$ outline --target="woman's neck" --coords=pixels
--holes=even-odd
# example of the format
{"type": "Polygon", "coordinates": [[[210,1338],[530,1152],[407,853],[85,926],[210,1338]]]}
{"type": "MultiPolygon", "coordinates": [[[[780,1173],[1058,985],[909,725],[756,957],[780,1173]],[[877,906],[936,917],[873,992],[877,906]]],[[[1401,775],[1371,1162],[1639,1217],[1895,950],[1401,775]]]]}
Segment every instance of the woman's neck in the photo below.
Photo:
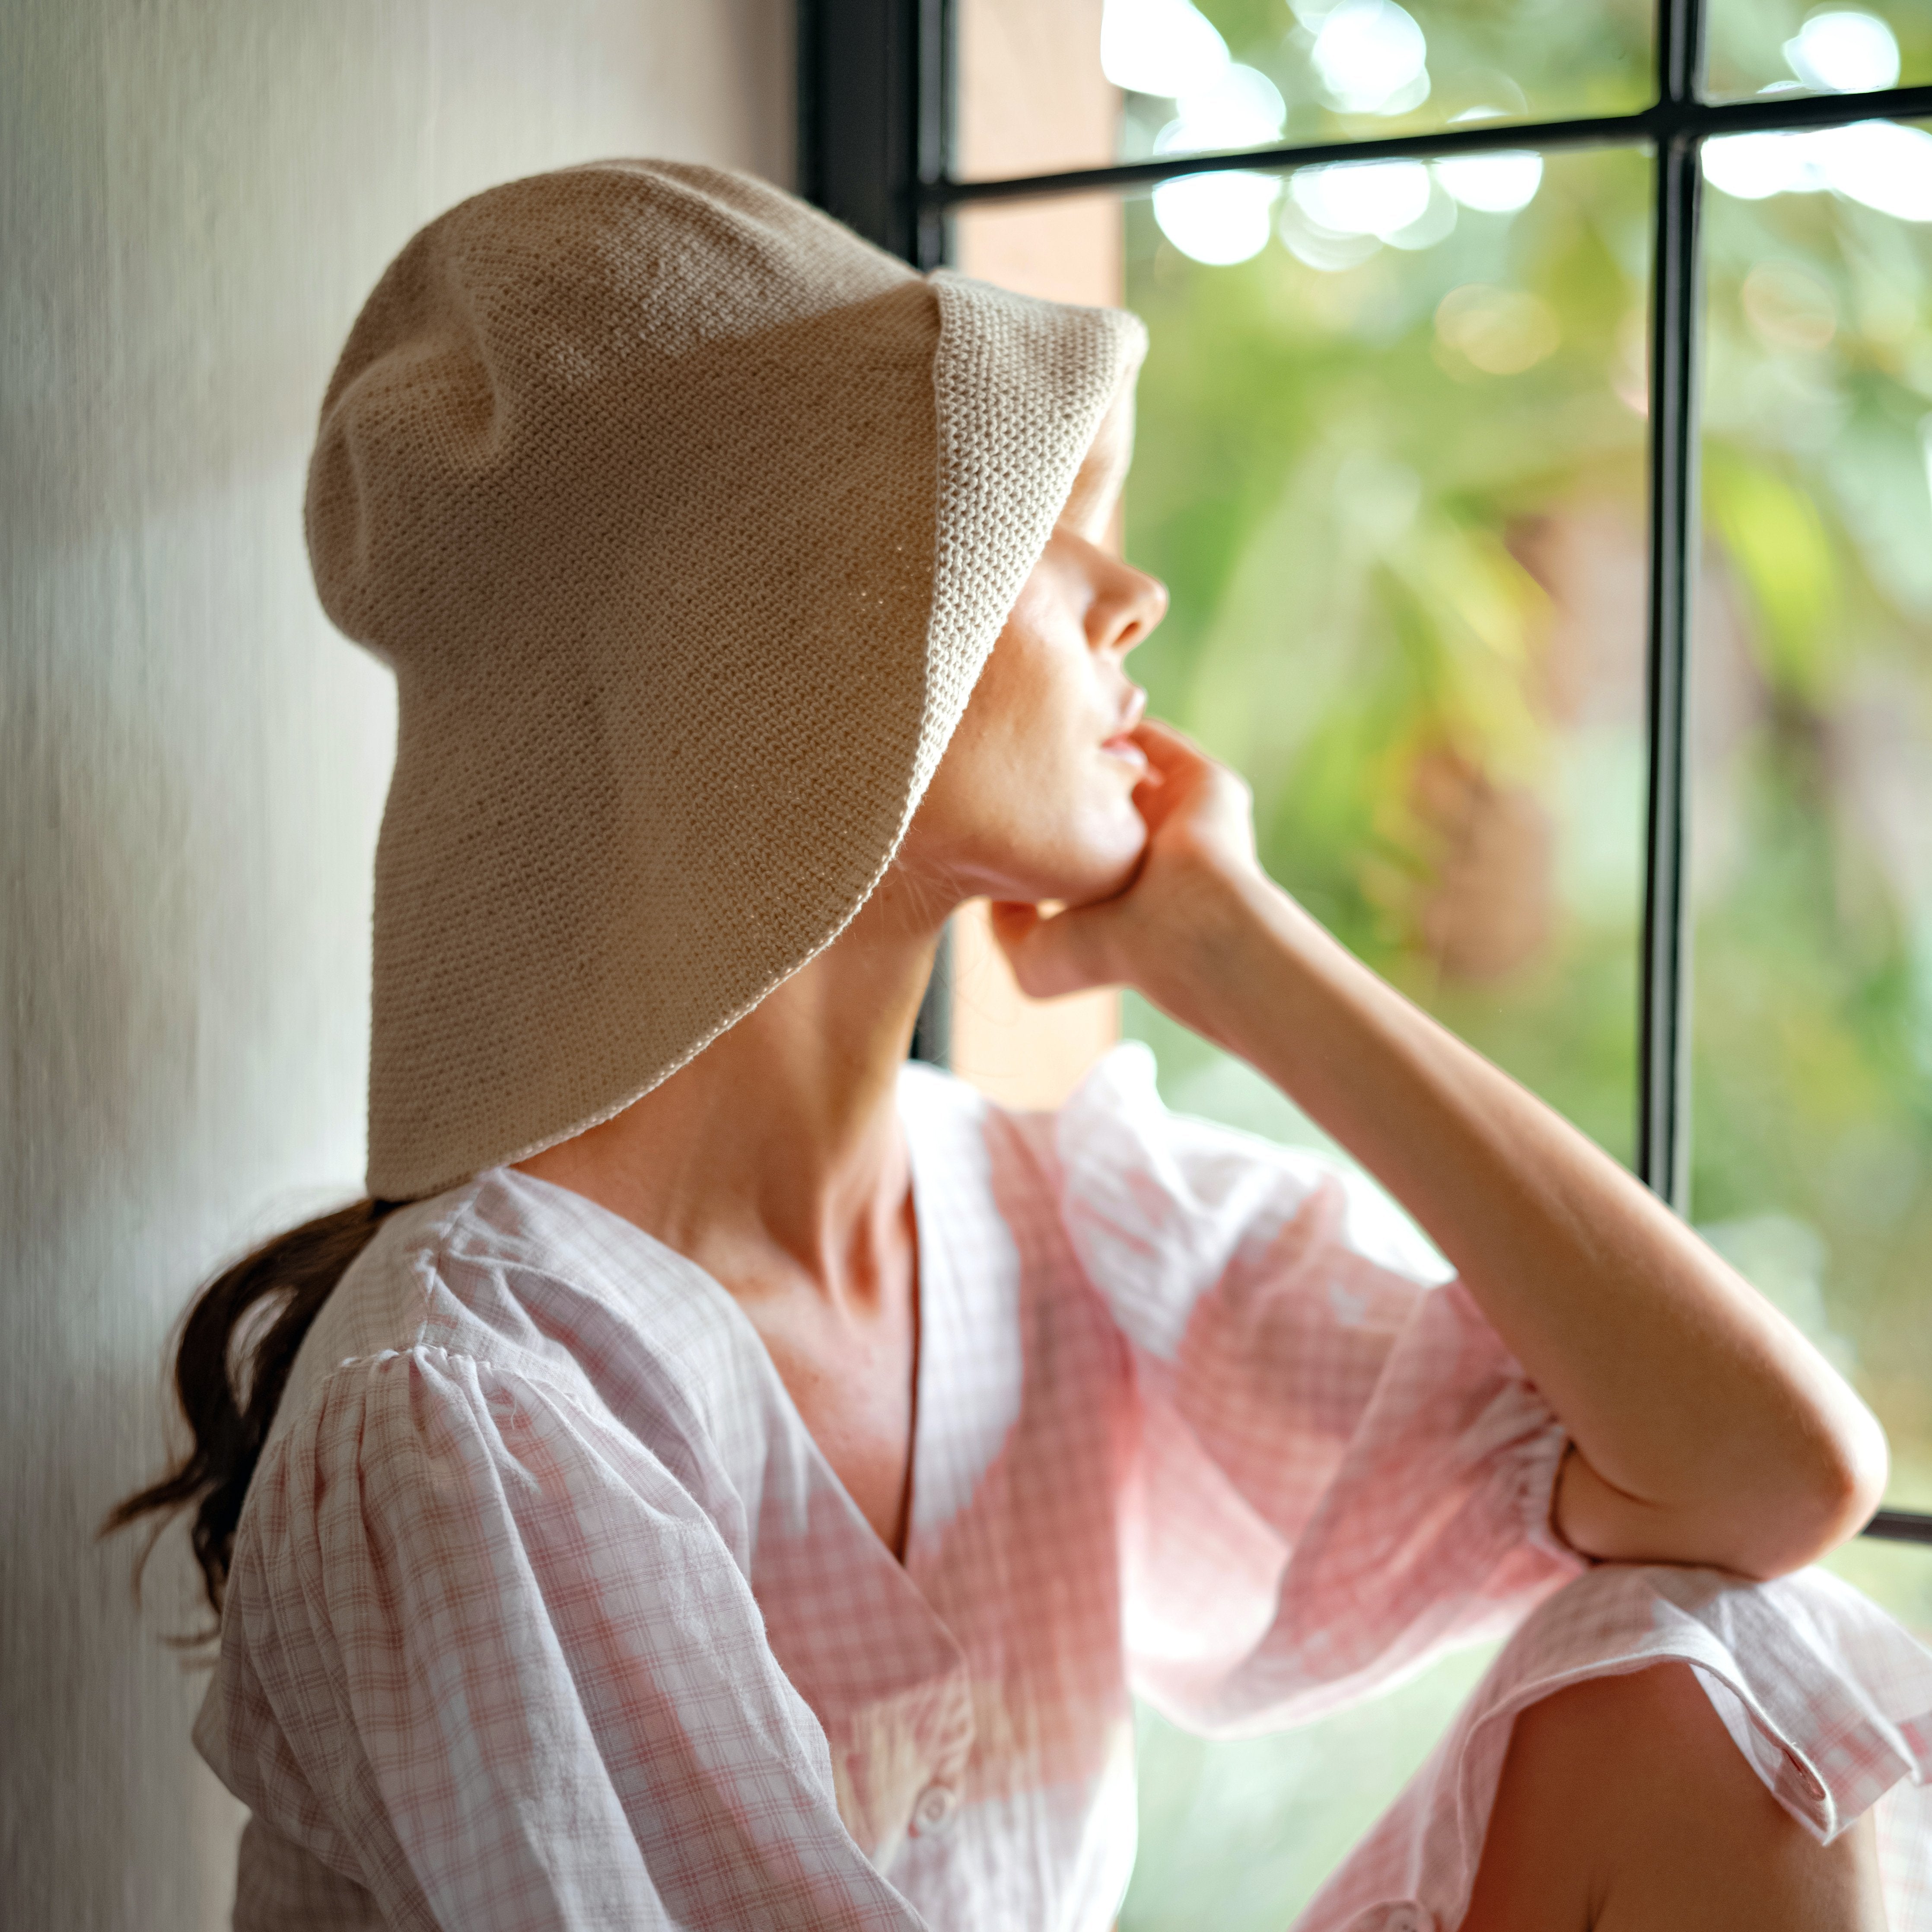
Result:
{"type": "Polygon", "coordinates": [[[909,1172],[896,1110],[897,1082],[938,940],[938,921],[914,910],[921,895],[889,876],[844,934],[676,1074],[614,1119],[520,1163],[525,1171],[596,1200],[698,1263],[742,1298],[815,1288],[836,1304],[863,1303],[876,1293],[908,1242],[909,1172]]]}

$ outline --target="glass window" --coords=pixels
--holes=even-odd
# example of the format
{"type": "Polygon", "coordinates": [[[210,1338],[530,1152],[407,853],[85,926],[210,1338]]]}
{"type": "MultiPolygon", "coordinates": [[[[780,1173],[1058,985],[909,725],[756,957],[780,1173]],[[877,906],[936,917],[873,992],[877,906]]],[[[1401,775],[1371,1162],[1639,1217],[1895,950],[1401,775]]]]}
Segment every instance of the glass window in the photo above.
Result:
{"type": "Polygon", "coordinates": [[[1115,158],[1121,112],[1121,92],[1105,76],[1099,60],[1104,0],[956,0],[956,28],[958,80],[953,170],[959,178],[1034,175],[1095,165],[1115,158]]]}
{"type": "MultiPolygon", "coordinates": [[[[1155,706],[1244,772],[1268,868],[1376,966],[1627,1158],[1634,1112],[1634,1043],[1644,778],[1642,317],[1648,232],[1648,166],[1640,156],[1612,152],[1518,165],[1505,209],[1472,208],[1421,163],[1304,172],[1280,185],[1264,244],[1244,262],[1220,266],[1190,223],[1214,221],[1221,180],[1196,178],[1206,212],[1145,200],[1126,208],[1127,300],[1150,325],[1126,521],[1129,554],[1171,583],[1174,612],[1136,660],[1155,706]]],[[[1123,1928],[1279,1925],[1300,1908],[1399,1790],[1488,1660],[1480,1653],[1449,1658],[1396,1695],[1288,1734],[1235,1745],[1203,1745],[1149,1714],[1142,1725],[1142,1849],[1123,1928]]],[[[1126,1028],[1154,1046],[1170,1104],[1287,1141],[1322,1138],[1260,1076],[1129,998],[1126,1028]]]]}
{"type": "MultiPolygon", "coordinates": [[[[1192,223],[1228,217],[1106,195],[967,208],[956,229],[961,267],[1035,292],[1102,301],[1110,285],[1149,322],[1154,345],[1140,387],[1137,457],[1126,510],[1128,553],[1171,584],[1174,610],[1134,662],[1156,708],[1241,770],[1255,788],[1262,849],[1270,869],[1364,956],[1627,1160],[1630,1151],[1644,789],[1644,326],[1650,170],[1633,152],[1514,159],[1520,208],[1489,212],[1459,205],[1424,164],[1372,166],[1199,182],[1217,193],[1250,178],[1274,191],[1258,248],[1246,262],[1215,266],[1192,223]],[[1378,196],[1415,199],[1420,214],[1386,245],[1372,232],[1316,231],[1306,208],[1361,224],[1378,196]]],[[[1171,1102],[1245,1126],[1301,1136],[1291,1108],[1256,1076],[1130,1000],[1129,1030],[1155,1044],[1171,1102]]]]}
{"type": "Polygon", "coordinates": [[[957,28],[963,91],[957,169],[960,178],[1022,176],[1174,154],[1411,133],[1480,118],[1543,119],[1637,111],[1652,100],[1652,0],[958,0],[957,28]]]}
{"type": "MultiPolygon", "coordinates": [[[[1932,197],[1932,133],[1881,123],[1834,134],[1882,136],[1891,160],[1876,190],[1861,177],[1769,194],[1714,144],[1705,219],[1708,330],[1702,484],[1708,550],[1696,639],[1691,892],[1695,917],[1692,1213],[1712,1240],[1852,1372],[1892,1435],[1894,1502],[1932,1507],[1932,1325],[1924,1319],[1925,1253],[1932,1251],[1932,199],[1916,223],[1890,213],[1916,164],[1932,197]]],[[[1801,147],[1827,136],[1782,136],[1801,147]]]]}
{"type": "Polygon", "coordinates": [[[1808,7],[1801,0],[1709,0],[1709,92],[1718,100],[1785,93],[1856,94],[1932,81],[1932,12],[1919,0],[1835,0],[1808,7]]]}
{"type": "MultiPolygon", "coordinates": [[[[1063,293],[1072,263],[1111,261],[1120,295],[1150,327],[1124,529],[1127,554],[1171,584],[1173,613],[1133,662],[1155,707],[1249,778],[1269,869],[1379,968],[1627,1159],[1631,1135],[1644,788],[1644,326],[1651,169],[1640,154],[1610,151],[1514,162],[1506,208],[1460,202],[1424,164],[1269,178],[1259,244],[1240,261],[1217,262],[1197,227],[1241,214],[1103,194],[962,209],[955,232],[960,266],[1037,293],[1063,293]]],[[[1395,1696],[1276,1738],[1209,1746],[1142,1714],[1141,1855],[1121,1923],[1126,1928],[1282,1924],[1393,1798],[1487,1660],[1480,1652],[1448,1659],[1395,1696]]],[[[1170,1104],[1280,1139],[1322,1145],[1321,1134],[1261,1077],[1129,996],[1124,1030],[1153,1046],[1170,1104]]]]}
{"type": "MultiPolygon", "coordinates": [[[[1627,1160],[1635,1112],[1634,1038],[1643,810],[1644,526],[1642,338],[1649,215],[1648,164],[1628,150],[1516,162],[1520,208],[1488,213],[1460,205],[1421,161],[1306,170],[1279,186],[1265,245],[1238,266],[1212,266],[1186,252],[1193,233],[1154,196],[1127,208],[1126,297],[1152,330],[1126,515],[1129,554],[1170,584],[1172,614],[1135,661],[1154,706],[1248,777],[1268,868],[1360,955],[1627,1160]]],[[[1241,1124],[1266,1126],[1282,1112],[1256,1078],[1134,1007],[1133,1030],[1155,1033],[1174,1104],[1225,1115],[1241,1092],[1241,1124]]]]}

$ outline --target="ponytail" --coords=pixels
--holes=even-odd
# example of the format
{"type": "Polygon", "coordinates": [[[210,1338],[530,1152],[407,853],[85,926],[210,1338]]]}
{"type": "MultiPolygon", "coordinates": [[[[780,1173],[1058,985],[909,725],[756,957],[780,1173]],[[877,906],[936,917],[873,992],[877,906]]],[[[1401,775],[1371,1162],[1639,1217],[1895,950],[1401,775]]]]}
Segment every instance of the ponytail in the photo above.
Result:
{"type": "Polygon", "coordinates": [[[168,1474],[117,1504],[102,1526],[104,1535],[128,1526],[144,1516],[158,1516],[156,1532],[172,1515],[191,1508],[190,1540],[208,1600],[219,1619],[237,1524],[246,1492],[300,1345],[334,1287],[399,1203],[365,1198],[285,1232],[266,1243],[210,1282],[192,1304],[182,1327],[173,1377],[177,1397],[193,1436],[193,1446],[168,1474]]]}

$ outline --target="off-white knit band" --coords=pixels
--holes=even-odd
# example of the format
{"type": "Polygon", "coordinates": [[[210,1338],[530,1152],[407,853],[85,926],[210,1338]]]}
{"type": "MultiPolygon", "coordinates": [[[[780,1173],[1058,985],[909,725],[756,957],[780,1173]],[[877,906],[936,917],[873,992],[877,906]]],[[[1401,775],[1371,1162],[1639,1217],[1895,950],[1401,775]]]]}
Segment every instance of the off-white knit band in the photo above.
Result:
{"type": "Polygon", "coordinates": [[[1122,314],[1042,303],[946,274],[924,278],[791,197],[752,178],[696,166],[626,160],[580,166],[490,190],[431,223],[389,267],[356,322],[325,399],[305,515],[321,599],[340,628],[394,666],[400,704],[398,759],[377,854],[368,1186],[379,1197],[414,1198],[554,1142],[620,1110],[692,1057],[843,928],[889,863],[1111,398],[1143,351],[1139,324],[1122,314]]]}

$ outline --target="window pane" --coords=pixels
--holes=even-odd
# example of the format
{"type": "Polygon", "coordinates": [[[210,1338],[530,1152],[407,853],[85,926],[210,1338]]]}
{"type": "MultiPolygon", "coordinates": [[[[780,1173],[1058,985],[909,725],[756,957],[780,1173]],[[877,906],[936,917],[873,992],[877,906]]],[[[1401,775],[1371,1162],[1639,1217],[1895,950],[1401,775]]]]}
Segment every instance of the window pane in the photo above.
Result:
{"type": "Polygon", "coordinates": [[[1712,0],[1708,16],[1709,91],[1713,98],[1726,99],[1781,92],[1854,93],[1932,82],[1932,13],[1921,0],[1835,0],[1808,7],[1804,0],[1712,0]]]}
{"type": "MultiPolygon", "coordinates": [[[[1459,211],[1418,164],[1294,177],[1273,210],[1277,236],[1234,267],[1204,266],[1160,230],[1161,199],[1128,207],[1127,297],[1153,329],[1126,514],[1130,553],[1171,584],[1173,614],[1134,661],[1155,706],[1244,772],[1254,788],[1262,848],[1270,870],[1364,957],[1626,1160],[1633,1134],[1636,940],[1640,904],[1645,589],[1642,354],[1650,168],[1634,153],[1551,157],[1514,216],[1459,211]],[[1332,230],[1400,194],[1422,210],[1400,247],[1332,230]],[[1446,230],[1432,247],[1414,247],[1415,229],[1439,213],[1446,230]]],[[[1164,1070],[1177,1103],[1226,1112],[1214,1096],[1252,1085],[1208,1048],[1173,1046],[1164,1070]]]]}
{"type": "MultiPolygon", "coordinates": [[[[963,211],[956,231],[962,266],[1052,293],[1064,264],[1116,248],[1125,297],[1152,329],[1125,525],[1129,554],[1170,582],[1174,612],[1132,663],[1160,712],[1193,732],[1250,778],[1268,866],[1367,958],[1627,1158],[1631,1138],[1644,766],[1642,729],[1646,569],[1642,351],[1651,170],[1634,154],[1558,156],[1514,178],[1515,211],[1484,212],[1451,197],[1427,170],[1260,182],[1193,201],[1081,200],[963,211]]],[[[1306,1901],[1424,1756],[1486,1660],[1465,1654],[1377,1702],[1277,1738],[1207,1746],[1144,1714],[1141,1732],[1142,1846],[1122,1932],[1279,1927],[1306,1901]]],[[[1312,1127],[1258,1076],[1129,998],[1125,1029],[1153,1045],[1170,1102],[1280,1138],[1319,1142],[1312,1127]]]]}
{"type": "Polygon", "coordinates": [[[1016,176],[1178,152],[1246,148],[1274,142],[1364,138],[1436,128],[1464,118],[1545,118],[1634,111],[1653,98],[1652,0],[958,0],[961,102],[956,170],[962,178],[1016,176]]]}
{"type": "Polygon", "coordinates": [[[1693,1212],[1708,1234],[1852,1372],[1892,1434],[1894,1503],[1932,1508],[1932,202],[1916,224],[1880,211],[1918,178],[1932,187],[1932,134],[1891,127],[1875,171],[1828,189],[1745,197],[1720,148],[1708,160],[1708,363],[1704,485],[1708,556],[1696,638],[1693,1212]]]}

